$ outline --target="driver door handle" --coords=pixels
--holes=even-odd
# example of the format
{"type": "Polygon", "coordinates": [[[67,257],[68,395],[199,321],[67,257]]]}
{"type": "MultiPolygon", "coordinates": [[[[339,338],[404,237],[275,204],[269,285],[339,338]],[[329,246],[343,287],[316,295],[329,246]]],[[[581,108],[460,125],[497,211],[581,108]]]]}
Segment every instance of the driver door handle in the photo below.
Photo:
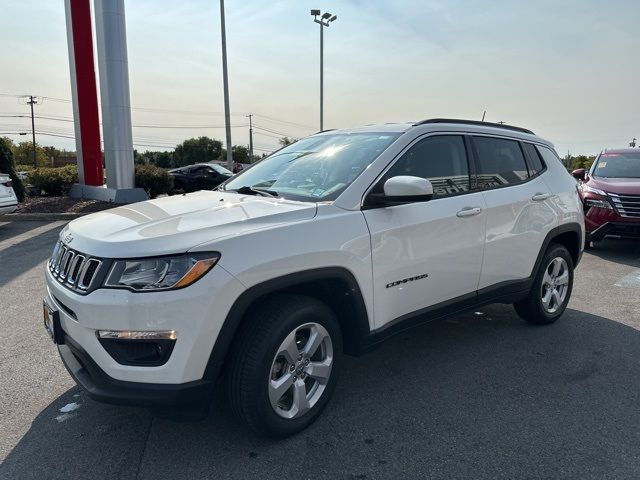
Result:
{"type": "Polygon", "coordinates": [[[479,207],[466,207],[456,213],[457,217],[468,217],[477,215],[481,213],[482,209],[479,207]]]}
{"type": "Polygon", "coordinates": [[[548,199],[553,196],[551,195],[553,194],[540,192],[533,195],[532,200],[535,201],[543,201],[548,199]]]}

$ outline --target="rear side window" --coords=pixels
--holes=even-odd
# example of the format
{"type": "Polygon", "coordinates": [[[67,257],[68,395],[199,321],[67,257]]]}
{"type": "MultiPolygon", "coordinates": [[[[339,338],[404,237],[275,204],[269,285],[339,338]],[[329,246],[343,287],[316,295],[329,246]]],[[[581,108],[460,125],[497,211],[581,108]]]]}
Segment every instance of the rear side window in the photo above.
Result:
{"type": "Polygon", "coordinates": [[[506,139],[487,137],[473,137],[478,156],[478,186],[482,189],[489,189],[507,185],[520,183],[524,181],[528,178],[528,172],[523,153],[520,147],[519,142],[506,139]]]}
{"type": "Polygon", "coordinates": [[[529,176],[532,177],[536,175],[541,172],[545,168],[538,151],[534,145],[529,143],[522,143],[523,147],[525,151],[527,157],[527,161],[529,169],[529,176]]]}
{"type": "Polygon", "coordinates": [[[394,176],[406,175],[421,177],[427,179],[433,184],[434,198],[438,198],[468,192],[470,183],[468,162],[463,137],[455,135],[441,135],[428,137],[420,141],[409,149],[391,168],[385,176],[385,180],[394,176]]]}

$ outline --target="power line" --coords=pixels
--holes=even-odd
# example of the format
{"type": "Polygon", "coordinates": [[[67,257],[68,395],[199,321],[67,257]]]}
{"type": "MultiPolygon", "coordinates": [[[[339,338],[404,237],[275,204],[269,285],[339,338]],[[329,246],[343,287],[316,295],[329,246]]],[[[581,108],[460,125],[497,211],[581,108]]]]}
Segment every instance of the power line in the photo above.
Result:
{"type": "MultiPolygon", "coordinates": [[[[171,113],[178,113],[194,115],[224,116],[224,112],[210,111],[194,110],[164,109],[148,107],[131,107],[132,110],[146,112],[171,113]]],[[[266,120],[292,126],[314,130],[315,130],[315,127],[300,123],[280,119],[270,116],[251,112],[251,115],[266,120]]],[[[70,104],[72,100],[55,97],[44,96],[40,96],[37,98],[52,101],[70,104]]],[[[2,97],[26,98],[30,95],[20,95],[16,94],[0,93],[2,97]]],[[[246,117],[250,112],[237,112],[230,115],[237,117],[246,117]]]]}
{"type": "Polygon", "coordinates": [[[256,133],[256,134],[267,137],[271,138],[280,139],[282,138],[282,136],[269,134],[270,133],[258,132],[260,131],[254,133],[256,133]]]}
{"type": "MultiPolygon", "coordinates": [[[[191,128],[195,129],[216,128],[225,128],[225,125],[182,125],[160,124],[133,124],[132,127],[141,128],[177,129],[187,129],[191,128]]],[[[68,122],[73,123],[73,119],[66,117],[56,116],[36,115],[35,118],[48,120],[68,122]]],[[[30,115],[6,115],[0,114],[0,118],[30,118],[30,115]]],[[[242,128],[248,126],[248,124],[239,124],[231,126],[234,128],[242,128]]]]}
{"type": "Polygon", "coordinates": [[[258,114],[253,114],[257,117],[276,122],[289,125],[296,126],[310,129],[315,131],[316,127],[311,126],[294,122],[293,122],[282,120],[264,115],[258,114]]]}
{"type": "Polygon", "coordinates": [[[285,133],[275,130],[257,125],[258,124],[254,124],[254,128],[258,129],[271,133],[278,135],[285,136],[292,136],[291,134],[285,133]]]}

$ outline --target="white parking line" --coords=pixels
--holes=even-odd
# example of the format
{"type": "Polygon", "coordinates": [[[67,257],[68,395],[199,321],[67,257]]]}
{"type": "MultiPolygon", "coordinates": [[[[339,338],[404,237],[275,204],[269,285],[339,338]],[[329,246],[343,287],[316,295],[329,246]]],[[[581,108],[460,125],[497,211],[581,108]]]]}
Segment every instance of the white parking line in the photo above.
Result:
{"type": "Polygon", "coordinates": [[[629,288],[636,288],[640,287],[640,268],[623,277],[618,280],[614,285],[618,287],[629,288]]]}

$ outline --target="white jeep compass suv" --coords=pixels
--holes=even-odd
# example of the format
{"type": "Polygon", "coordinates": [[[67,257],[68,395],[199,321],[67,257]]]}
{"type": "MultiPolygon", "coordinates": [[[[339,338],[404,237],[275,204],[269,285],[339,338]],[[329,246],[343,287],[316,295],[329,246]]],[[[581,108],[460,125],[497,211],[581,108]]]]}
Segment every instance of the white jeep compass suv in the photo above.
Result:
{"type": "Polygon", "coordinates": [[[231,405],[238,417],[260,434],[281,437],[300,431],[317,418],[334,391],[343,354],[360,355],[391,335],[408,327],[494,302],[514,304],[516,312],[529,323],[550,324],[563,314],[571,294],[574,269],[580,259],[584,242],[583,213],[575,182],[560,163],[552,145],[524,128],[469,121],[435,119],[409,124],[389,124],[322,132],[288,146],[226,182],[215,191],[203,191],[123,206],[74,220],[64,228],[46,268],[47,292],[44,302],[45,323],[71,376],[97,401],[153,407],[161,410],[206,411],[215,380],[222,375],[231,405]]]}

